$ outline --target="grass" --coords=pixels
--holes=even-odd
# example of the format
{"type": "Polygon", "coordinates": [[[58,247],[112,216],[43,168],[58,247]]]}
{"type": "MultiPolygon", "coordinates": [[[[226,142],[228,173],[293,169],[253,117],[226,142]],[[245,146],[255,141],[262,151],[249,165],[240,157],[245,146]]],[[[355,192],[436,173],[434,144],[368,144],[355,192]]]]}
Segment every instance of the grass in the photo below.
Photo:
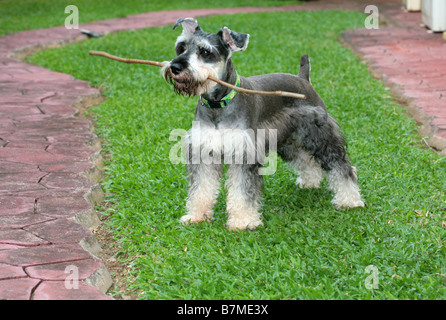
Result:
{"type": "Polygon", "coordinates": [[[69,5],[75,5],[79,9],[79,24],[125,16],[151,11],[174,10],[204,8],[237,7],[248,6],[279,6],[295,4],[300,1],[282,0],[227,0],[223,1],[183,0],[171,0],[167,1],[163,0],[125,0],[125,6],[121,0],[20,0],[19,4],[17,0],[2,0],[0,3],[0,36],[25,30],[45,28],[64,25],[65,19],[73,12],[65,13],[65,8],[69,5]]]}
{"type": "Polygon", "coordinates": [[[215,221],[186,227],[179,226],[178,220],[185,212],[186,182],[183,165],[169,163],[169,151],[177,141],[169,141],[169,133],[175,128],[188,129],[192,123],[196,99],[177,96],[161,77],[158,68],[126,64],[88,55],[88,50],[103,50],[120,56],[163,61],[174,57],[173,43],[180,32],[167,27],[124,32],[34,54],[30,61],[102,86],[107,100],[92,111],[96,119],[96,131],[104,140],[103,146],[110,158],[105,168],[107,176],[102,184],[107,194],[109,225],[122,249],[121,259],[129,266],[128,288],[142,299],[446,299],[445,278],[446,204],[444,190],[446,159],[423,147],[414,122],[394,100],[383,84],[371,76],[366,66],[351,52],[338,42],[341,30],[363,27],[364,16],[360,13],[337,11],[312,12],[264,13],[203,18],[199,21],[204,30],[215,32],[225,24],[235,31],[251,33],[250,44],[246,52],[234,54],[234,62],[240,74],[246,76],[274,72],[298,73],[300,54],[309,53],[312,63],[312,83],[324,100],[330,113],[339,121],[348,142],[351,160],[358,170],[359,182],[367,208],[347,211],[336,210],[330,202],[332,196],[325,186],[317,190],[297,190],[294,184],[296,176],[280,163],[275,175],[265,177],[263,216],[265,226],[254,232],[229,232],[225,226],[225,190],[220,196],[215,209],[215,221]],[[371,264],[379,270],[379,288],[371,290],[364,285],[370,274],[364,271],[371,264]]]}

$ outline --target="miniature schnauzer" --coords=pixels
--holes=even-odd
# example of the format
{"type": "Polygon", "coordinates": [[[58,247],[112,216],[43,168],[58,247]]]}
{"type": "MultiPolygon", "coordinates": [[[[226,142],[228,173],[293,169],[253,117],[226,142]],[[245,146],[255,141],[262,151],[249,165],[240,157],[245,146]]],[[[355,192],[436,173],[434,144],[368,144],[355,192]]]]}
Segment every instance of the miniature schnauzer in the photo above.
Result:
{"type": "Polygon", "coordinates": [[[249,34],[235,32],[225,27],[214,33],[205,33],[194,18],[179,18],[173,29],[182,25],[183,31],[176,41],[175,46],[177,57],[166,63],[161,72],[165,80],[173,84],[176,93],[191,96],[200,96],[195,113],[195,124],[184,139],[187,152],[187,170],[189,181],[187,212],[179,221],[184,224],[193,223],[213,219],[213,207],[216,202],[223,172],[223,161],[193,161],[193,150],[197,144],[201,151],[200,156],[207,155],[220,160],[225,155],[224,165],[230,163],[227,173],[227,225],[230,230],[253,230],[262,223],[260,209],[262,178],[260,171],[265,159],[257,155],[255,161],[246,161],[250,150],[244,152],[242,162],[227,162],[226,154],[233,156],[240,145],[252,147],[262,129],[275,133],[273,142],[270,135],[264,135],[264,141],[256,144],[255,151],[259,148],[273,150],[300,175],[295,184],[301,188],[319,188],[325,172],[334,197],[332,203],[338,208],[364,207],[358,188],[356,170],[346,156],[346,144],[336,121],[328,114],[323,101],[314,89],[310,81],[310,66],[308,55],[302,56],[298,75],[279,73],[262,75],[245,78],[238,75],[231,59],[233,53],[248,48],[249,34]],[[287,97],[243,94],[210,80],[207,76],[212,76],[228,83],[252,90],[271,91],[286,91],[305,94],[306,100],[287,97]],[[229,145],[220,138],[227,135],[233,141],[229,145]]]}

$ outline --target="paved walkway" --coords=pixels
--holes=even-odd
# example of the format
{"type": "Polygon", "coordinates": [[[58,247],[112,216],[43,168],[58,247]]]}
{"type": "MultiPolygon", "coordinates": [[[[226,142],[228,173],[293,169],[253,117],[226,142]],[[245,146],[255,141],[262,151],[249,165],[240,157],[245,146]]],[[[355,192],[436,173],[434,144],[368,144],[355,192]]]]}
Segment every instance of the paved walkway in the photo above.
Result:
{"type": "MultiPolygon", "coordinates": [[[[111,299],[105,293],[113,282],[103,262],[97,257],[100,249],[92,231],[100,224],[93,206],[102,200],[103,194],[98,182],[101,168],[100,145],[89,120],[79,116],[80,111],[93,102],[101,99],[98,90],[70,76],[25,63],[18,59],[39,48],[86,39],[76,30],[66,30],[63,26],[49,29],[26,31],[0,38],[0,299],[111,299]]],[[[344,40],[366,59],[372,62],[372,70],[396,90],[400,96],[410,98],[409,110],[423,124],[422,131],[431,136],[428,141],[434,147],[443,150],[446,146],[445,76],[446,67],[442,59],[446,54],[446,44],[438,34],[429,34],[419,26],[420,14],[401,12],[399,0],[375,0],[391,26],[375,30],[353,30],[344,33],[344,40]]],[[[206,9],[148,13],[83,25],[82,28],[104,33],[172,24],[180,17],[247,12],[334,9],[338,8],[363,11],[369,1],[322,0],[310,2],[304,5],[278,8],[252,8],[206,9]]]]}

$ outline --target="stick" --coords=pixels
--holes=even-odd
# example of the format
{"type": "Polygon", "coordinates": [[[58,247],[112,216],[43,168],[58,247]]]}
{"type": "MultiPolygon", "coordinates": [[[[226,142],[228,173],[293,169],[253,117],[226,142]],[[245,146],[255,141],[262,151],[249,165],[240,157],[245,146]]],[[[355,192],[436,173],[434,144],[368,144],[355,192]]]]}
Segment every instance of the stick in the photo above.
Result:
{"type": "MultiPolygon", "coordinates": [[[[291,92],[277,91],[273,91],[269,92],[265,91],[260,91],[247,89],[235,86],[220,80],[212,76],[208,76],[208,79],[215,82],[234,90],[245,93],[250,94],[255,94],[275,96],[292,97],[290,98],[306,99],[306,95],[291,92]]],[[[133,63],[150,65],[162,67],[166,64],[162,62],[136,59],[131,59],[118,57],[102,51],[90,51],[89,53],[90,55],[101,56],[114,60],[126,63],[133,63]]]]}

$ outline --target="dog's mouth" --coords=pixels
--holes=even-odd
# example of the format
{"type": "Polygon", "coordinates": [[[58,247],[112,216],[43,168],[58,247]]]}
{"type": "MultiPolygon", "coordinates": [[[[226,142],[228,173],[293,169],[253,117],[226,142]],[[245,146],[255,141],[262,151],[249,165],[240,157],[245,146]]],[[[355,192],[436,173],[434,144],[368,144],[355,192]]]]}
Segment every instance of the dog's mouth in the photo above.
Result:
{"type": "Polygon", "coordinates": [[[174,86],[174,92],[181,95],[190,96],[196,96],[200,85],[200,83],[186,72],[179,75],[173,75],[171,68],[167,68],[164,72],[164,76],[165,80],[174,86]]]}

